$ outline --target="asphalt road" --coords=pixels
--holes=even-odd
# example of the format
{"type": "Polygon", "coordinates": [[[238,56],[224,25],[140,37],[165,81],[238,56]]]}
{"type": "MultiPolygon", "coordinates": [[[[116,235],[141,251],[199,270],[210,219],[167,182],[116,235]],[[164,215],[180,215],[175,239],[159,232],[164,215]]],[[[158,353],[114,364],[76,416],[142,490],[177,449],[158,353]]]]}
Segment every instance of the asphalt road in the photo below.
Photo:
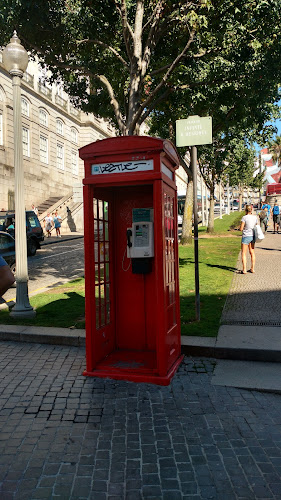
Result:
{"type": "MultiPolygon", "coordinates": [[[[84,242],[82,238],[68,241],[64,241],[54,244],[42,246],[37,252],[35,256],[28,258],[29,288],[29,296],[45,290],[49,287],[62,284],[72,279],[82,276],[84,273],[84,242]]],[[[12,287],[3,297],[7,300],[14,300],[16,295],[16,288],[12,287]]]]}

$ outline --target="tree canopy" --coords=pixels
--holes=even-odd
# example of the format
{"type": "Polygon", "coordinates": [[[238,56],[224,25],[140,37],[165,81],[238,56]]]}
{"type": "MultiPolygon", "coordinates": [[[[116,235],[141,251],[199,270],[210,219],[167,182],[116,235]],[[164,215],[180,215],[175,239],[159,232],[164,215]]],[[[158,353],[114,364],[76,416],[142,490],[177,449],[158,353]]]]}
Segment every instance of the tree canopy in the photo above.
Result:
{"type": "Polygon", "coordinates": [[[214,116],[215,130],[227,133],[225,122],[232,124],[239,119],[242,127],[249,128],[255,122],[254,128],[258,134],[271,112],[270,108],[279,98],[277,85],[281,76],[280,58],[281,54],[279,29],[281,17],[281,4],[280,0],[238,0],[63,0],[1,0],[0,24],[3,46],[16,28],[25,46],[51,68],[53,79],[61,78],[75,105],[108,119],[116,125],[121,134],[138,134],[142,123],[150,117],[151,130],[162,131],[162,135],[167,136],[169,123],[192,114],[208,115],[214,116]]]}

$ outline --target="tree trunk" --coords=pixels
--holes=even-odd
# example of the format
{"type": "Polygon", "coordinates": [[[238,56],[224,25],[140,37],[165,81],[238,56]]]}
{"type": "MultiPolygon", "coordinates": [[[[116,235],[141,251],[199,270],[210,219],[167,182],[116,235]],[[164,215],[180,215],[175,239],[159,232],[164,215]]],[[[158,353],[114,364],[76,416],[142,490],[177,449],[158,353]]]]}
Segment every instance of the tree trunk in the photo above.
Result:
{"type": "Polygon", "coordinates": [[[193,181],[189,180],[187,187],[185,203],[184,210],[182,226],[182,235],[180,241],[182,245],[190,244],[192,241],[192,225],[193,203],[193,181]]]}
{"type": "Polygon", "coordinates": [[[209,220],[207,230],[208,233],[213,233],[214,231],[214,186],[212,186],[212,188],[210,190],[210,195],[209,214],[209,220]]]}
{"type": "Polygon", "coordinates": [[[242,211],[243,195],[243,187],[240,183],[239,186],[239,209],[240,213],[242,211]]]}

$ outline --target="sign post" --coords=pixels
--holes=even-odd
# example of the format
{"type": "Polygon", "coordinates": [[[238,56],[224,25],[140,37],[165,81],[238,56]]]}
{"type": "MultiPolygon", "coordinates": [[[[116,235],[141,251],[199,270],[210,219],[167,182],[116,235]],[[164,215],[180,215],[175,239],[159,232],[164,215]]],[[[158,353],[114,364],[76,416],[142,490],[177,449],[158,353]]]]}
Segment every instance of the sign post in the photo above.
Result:
{"type": "Polygon", "coordinates": [[[196,320],[200,322],[200,302],[199,279],[199,269],[198,246],[198,212],[197,189],[197,146],[199,145],[212,144],[212,117],[206,117],[202,118],[196,115],[188,118],[176,121],[176,147],[191,146],[191,162],[193,182],[193,202],[194,224],[194,249],[195,271],[195,290],[196,298],[195,296],[196,310],[196,320]]]}

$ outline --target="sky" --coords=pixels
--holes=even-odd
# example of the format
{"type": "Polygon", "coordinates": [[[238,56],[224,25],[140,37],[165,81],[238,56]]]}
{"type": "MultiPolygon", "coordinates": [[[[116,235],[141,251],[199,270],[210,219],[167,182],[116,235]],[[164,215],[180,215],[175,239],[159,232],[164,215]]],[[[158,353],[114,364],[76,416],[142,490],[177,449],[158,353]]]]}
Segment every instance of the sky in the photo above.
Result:
{"type": "MultiPolygon", "coordinates": [[[[281,119],[278,119],[273,122],[269,122],[265,123],[268,125],[272,124],[277,127],[277,133],[276,135],[281,135],[281,119]]],[[[258,153],[259,153],[261,149],[265,148],[268,145],[264,144],[263,146],[260,146],[256,143],[255,142],[254,146],[257,152],[258,153]]],[[[275,134],[273,137],[274,138],[275,138],[275,134]]],[[[281,101],[280,104],[281,106],[281,101]]]]}
{"type": "Polygon", "coordinates": [[[276,127],[277,125],[278,130],[277,135],[280,135],[281,133],[281,120],[279,119],[278,121],[277,119],[274,123],[276,127]]]}

